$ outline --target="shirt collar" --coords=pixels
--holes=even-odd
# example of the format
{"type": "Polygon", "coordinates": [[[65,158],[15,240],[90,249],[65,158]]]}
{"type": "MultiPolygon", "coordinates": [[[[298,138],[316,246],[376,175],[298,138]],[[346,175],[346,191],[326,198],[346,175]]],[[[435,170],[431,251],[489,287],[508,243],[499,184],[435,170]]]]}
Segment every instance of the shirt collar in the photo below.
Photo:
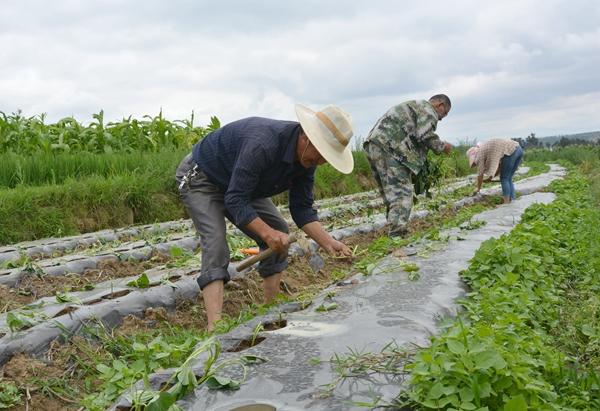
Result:
{"type": "Polygon", "coordinates": [[[426,110],[427,111],[437,120],[439,121],[440,120],[439,115],[433,106],[430,101],[426,100],[423,101],[425,102],[424,106],[426,110]]]}

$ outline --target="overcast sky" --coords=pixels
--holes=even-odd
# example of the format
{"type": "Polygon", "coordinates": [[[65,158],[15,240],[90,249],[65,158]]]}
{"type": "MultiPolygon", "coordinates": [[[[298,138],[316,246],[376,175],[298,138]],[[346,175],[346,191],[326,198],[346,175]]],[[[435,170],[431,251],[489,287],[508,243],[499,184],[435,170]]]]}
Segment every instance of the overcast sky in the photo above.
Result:
{"type": "Polygon", "coordinates": [[[57,0],[0,1],[0,110],[9,113],[21,109],[27,116],[46,112],[50,121],[71,115],[87,124],[92,114],[104,109],[106,118],[114,121],[129,116],[156,115],[161,108],[168,119],[187,118],[193,110],[198,123],[204,124],[215,114],[223,123],[253,115],[294,120],[294,102],[300,102],[316,109],[328,104],[337,104],[352,115],[357,136],[366,136],[374,123],[388,108],[405,100],[426,98],[436,93],[447,93],[454,103],[450,115],[437,125],[440,136],[452,142],[475,138],[481,141],[495,136],[524,137],[533,131],[539,136],[600,130],[600,0],[438,1],[398,1],[252,0],[222,1],[179,0],[109,1],[57,0]]]}

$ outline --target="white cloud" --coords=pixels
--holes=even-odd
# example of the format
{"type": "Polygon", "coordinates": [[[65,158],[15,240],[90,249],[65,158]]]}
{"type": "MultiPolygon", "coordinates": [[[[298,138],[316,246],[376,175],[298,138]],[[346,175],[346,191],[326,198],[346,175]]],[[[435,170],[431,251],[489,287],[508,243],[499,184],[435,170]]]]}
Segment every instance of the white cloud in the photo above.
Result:
{"type": "Polygon", "coordinates": [[[592,0],[522,0],[488,3],[473,1],[413,4],[379,0],[368,2],[316,1],[290,2],[268,1],[230,1],[217,3],[206,1],[109,1],[89,2],[56,0],[50,8],[46,2],[25,0],[4,5],[0,20],[0,111],[10,112],[20,108],[30,115],[47,112],[51,121],[69,115],[88,122],[92,113],[104,108],[107,119],[156,114],[162,108],[166,118],[188,118],[193,109],[198,122],[206,122],[214,114],[224,122],[251,115],[292,119],[295,101],[318,107],[334,102],[352,114],[358,135],[366,136],[372,125],[390,106],[407,99],[426,98],[435,93],[447,92],[453,101],[453,112],[438,126],[441,135],[455,141],[465,137],[524,136],[533,131],[539,135],[600,129],[600,124],[592,112],[599,107],[591,97],[600,92],[600,3],[592,0]]]}

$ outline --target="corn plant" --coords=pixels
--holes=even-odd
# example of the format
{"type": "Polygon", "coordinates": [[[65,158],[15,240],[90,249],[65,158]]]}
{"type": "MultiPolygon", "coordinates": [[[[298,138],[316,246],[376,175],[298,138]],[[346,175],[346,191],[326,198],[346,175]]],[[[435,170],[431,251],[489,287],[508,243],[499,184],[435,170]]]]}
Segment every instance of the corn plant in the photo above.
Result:
{"type": "Polygon", "coordinates": [[[44,115],[26,117],[19,111],[10,115],[0,112],[0,153],[34,154],[43,153],[66,153],[87,152],[99,154],[104,153],[148,151],[157,151],[163,148],[188,148],[208,133],[221,127],[217,117],[212,117],[207,127],[195,126],[193,112],[189,120],[168,121],[163,116],[162,111],[156,116],[145,116],[140,120],[129,117],[117,122],[106,122],[103,110],[93,115],[90,124],[86,126],[71,117],[66,117],[53,124],[46,124],[44,115]]]}

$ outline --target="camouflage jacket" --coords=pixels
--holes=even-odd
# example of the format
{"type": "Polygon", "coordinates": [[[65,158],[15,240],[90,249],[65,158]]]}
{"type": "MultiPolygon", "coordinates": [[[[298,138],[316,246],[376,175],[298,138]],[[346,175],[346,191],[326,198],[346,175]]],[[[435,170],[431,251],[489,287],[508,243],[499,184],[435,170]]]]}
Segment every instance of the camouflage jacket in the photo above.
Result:
{"type": "Polygon", "coordinates": [[[426,100],[411,100],[390,108],[377,122],[367,137],[366,142],[376,144],[389,153],[400,162],[405,165],[416,175],[420,172],[426,159],[429,148],[438,154],[444,150],[444,144],[435,132],[438,120],[438,116],[432,105],[426,100]]]}

